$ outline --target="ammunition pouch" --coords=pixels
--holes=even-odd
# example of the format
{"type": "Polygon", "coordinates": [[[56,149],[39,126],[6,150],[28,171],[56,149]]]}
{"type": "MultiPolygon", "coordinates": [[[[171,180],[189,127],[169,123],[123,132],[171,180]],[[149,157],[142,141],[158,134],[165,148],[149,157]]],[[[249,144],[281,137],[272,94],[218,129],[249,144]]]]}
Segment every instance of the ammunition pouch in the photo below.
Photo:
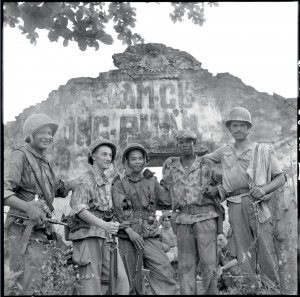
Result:
{"type": "MultiPolygon", "coordinates": [[[[65,235],[65,240],[69,240],[68,238],[70,232],[73,233],[83,228],[90,228],[90,224],[82,220],[76,215],[67,215],[63,214],[61,220],[63,222],[67,224],[68,225],[64,227],[65,235]]],[[[105,221],[108,222],[113,220],[115,216],[115,211],[112,209],[110,209],[105,211],[95,210],[88,210],[97,217],[100,218],[105,221]]]]}

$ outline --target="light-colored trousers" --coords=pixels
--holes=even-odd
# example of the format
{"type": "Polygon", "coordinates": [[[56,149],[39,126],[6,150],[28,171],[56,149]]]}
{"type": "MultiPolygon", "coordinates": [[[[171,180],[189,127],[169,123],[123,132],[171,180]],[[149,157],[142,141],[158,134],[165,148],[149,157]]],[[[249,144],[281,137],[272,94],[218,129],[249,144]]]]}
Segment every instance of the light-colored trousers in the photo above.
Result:
{"type": "MultiPolygon", "coordinates": [[[[110,248],[111,244],[106,241],[105,239],[96,237],[91,237],[85,239],[73,241],[73,261],[78,265],[80,281],[80,295],[104,295],[108,289],[107,282],[109,279],[110,257],[110,248]],[[105,284],[101,282],[103,280],[105,284]]],[[[116,290],[118,295],[129,295],[129,285],[128,278],[123,263],[118,250],[118,269],[117,288],[116,290]]]]}
{"type": "Polygon", "coordinates": [[[279,280],[276,259],[275,248],[273,243],[271,222],[269,220],[263,223],[259,223],[255,214],[255,210],[251,203],[255,201],[247,196],[242,198],[242,202],[238,203],[228,202],[229,222],[233,230],[232,237],[237,254],[237,259],[243,275],[248,276],[248,278],[245,278],[245,283],[250,291],[255,291],[257,284],[255,275],[256,273],[256,265],[259,264],[260,270],[260,274],[266,276],[278,286],[279,284],[279,280]]]}

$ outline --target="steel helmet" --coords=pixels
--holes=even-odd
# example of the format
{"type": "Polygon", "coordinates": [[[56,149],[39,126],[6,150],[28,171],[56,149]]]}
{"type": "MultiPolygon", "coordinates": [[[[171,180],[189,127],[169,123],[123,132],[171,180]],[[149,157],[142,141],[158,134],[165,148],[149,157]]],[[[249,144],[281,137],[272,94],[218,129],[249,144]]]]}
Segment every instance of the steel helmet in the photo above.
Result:
{"type": "Polygon", "coordinates": [[[132,143],[128,145],[127,146],[124,151],[123,154],[122,159],[122,163],[124,163],[126,158],[127,158],[128,153],[133,150],[138,150],[142,151],[143,154],[146,160],[147,163],[149,161],[149,157],[147,152],[145,148],[140,144],[136,143],[132,143]]]}
{"type": "Polygon", "coordinates": [[[55,134],[59,126],[55,123],[53,121],[50,117],[45,114],[34,114],[25,120],[23,127],[23,134],[25,138],[25,142],[29,143],[30,141],[30,136],[40,128],[45,125],[49,125],[52,131],[52,137],[55,134]]]}
{"type": "Polygon", "coordinates": [[[249,111],[245,108],[241,107],[236,107],[229,112],[229,117],[226,121],[225,123],[227,128],[231,121],[243,121],[249,123],[252,127],[251,115],[249,111]]]}
{"type": "Polygon", "coordinates": [[[114,161],[117,151],[116,145],[111,142],[110,141],[106,139],[100,138],[101,139],[94,140],[91,144],[89,148],[88,155],[88,164],[89,162],[92,166],[93,165],[93,161],[92,156],[93,152],[100,146],[105,145],[110,147],[112,151],[112,162],[114,161]]]}

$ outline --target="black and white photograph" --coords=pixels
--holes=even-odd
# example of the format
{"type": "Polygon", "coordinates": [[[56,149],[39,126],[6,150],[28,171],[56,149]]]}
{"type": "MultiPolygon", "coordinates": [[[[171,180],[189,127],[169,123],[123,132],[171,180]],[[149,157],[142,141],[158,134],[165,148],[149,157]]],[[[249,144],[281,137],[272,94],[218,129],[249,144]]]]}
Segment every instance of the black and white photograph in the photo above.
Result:
{"type": "Polygon", "coordinates": [[[297,1],[283,2],[2,2],[2,112],[3,136],[2,245],[2,296],[69,295],[298,295],[298,255],[297,154],[298,103],[299,89],[298,24],[299,5],[297,1]]]}

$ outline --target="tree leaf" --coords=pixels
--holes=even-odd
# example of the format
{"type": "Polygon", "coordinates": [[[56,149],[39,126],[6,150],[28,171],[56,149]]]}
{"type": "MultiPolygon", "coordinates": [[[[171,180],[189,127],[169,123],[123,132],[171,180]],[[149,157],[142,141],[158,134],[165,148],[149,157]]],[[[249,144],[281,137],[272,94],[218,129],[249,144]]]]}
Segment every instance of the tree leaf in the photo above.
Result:
{"type": "Polygon", "coordinates": [[[67,47],[69,43],[69,39],[65,39],[63,42],[63,46],[66,47],[67,47]]]}
{"type": "Polygon", "coordinates": [[[75,15],[74,11],[70,8],[68,7],[64,9],[63,9],[62,13],[66,15],[70,20],[75,21],[75,15]]]}
{"type": "Polygon", "coordinates": [[[81,21],[83,17],[83,13],[82,9],[79,8],[76,12],[76,19],[77,21],[81,21]]]}
{"type": "Polygon", "coordinates": [[[103,43],[109,45],[113,44],[114,41],[113,40],[112,36],[108,34],[104,34],[104,35],[98,38],[96,39],[98,39],[103,43]]]}
{"type": "Polygon", "coordinates": [[[18,18],[20,15],[20,11],[18,5],[18,3],[12,2],[8,2],[4,3],[4,9],[5,9],[7,14],[14,17],[18,18]]]}
{"type": "Polygon", "coordinates": [[[59,13],[61,12],[61,8],[62,2],[44,2],[47,7],[51,9],[49,10],[55,11],[53,12],[59,13]]]}
{"type": "Polygon", "coordinates": [[[36,27],[35,28],[34,18],[31,17],[26,14],[23,15],[24,26],[25,30],[30,33],[34,31],[36,27]]]}
{"type": "Polygon", "coordinates": [[[45,3],[41,6],[40,13],[45,17],[50,17],[53,12],[49,9],[50,8],[46,6],[45,3]]]}

